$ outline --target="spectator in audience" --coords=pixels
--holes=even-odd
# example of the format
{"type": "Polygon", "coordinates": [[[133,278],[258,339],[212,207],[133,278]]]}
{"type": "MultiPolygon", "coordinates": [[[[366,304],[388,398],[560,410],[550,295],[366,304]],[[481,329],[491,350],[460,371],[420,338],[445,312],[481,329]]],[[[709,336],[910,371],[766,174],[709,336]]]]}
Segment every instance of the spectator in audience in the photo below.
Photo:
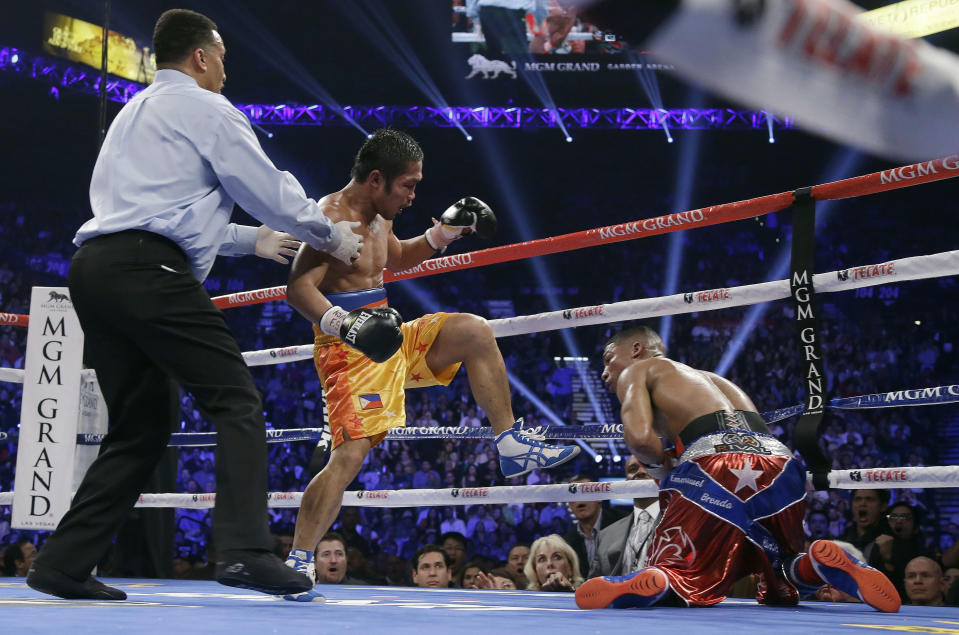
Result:
{"type": "Polygon", "coordinates": [[[500,567],[492,569],[488,575],[491,585],[489,588],[500,590],[519,590],[523,588],[519,586],[520,582],[515,575],[504,568],[500,567]]]}
{"type": "Polygon", "coordinates": [[[853,523],[840,538],[852,544],[862,551],[867,561],[871,560],[875,540],[878,536],[891,532],[884,516],[890,499],[890,490],[882,489],[861,489],[854,491],[852,498],[852,511],[853,523]]]}
{"type": "Polygon", "coordinates": [[[317,546],[315,561],[315,575],[317,584],[364,584],[364,581],[351,577],[348,573],[347,547],[343,536],[332,530],[323,536],[317,546]]]}
{"type": "Polygon", "coordinates": [[[8,576],[25,577],[37,554],[37,549],[33,543],[22,538],[6,548],[4,555],[4,574],[8,576]]]}
{"type": "Polygon", "coordinates": [[[469,406],[459,421],[459,426],[470,427],[481,427],[481,420],[476,416],[476,410],[475,406],[469,406]]]}
{"type": "Polygon", "coordinates": [[[478,585],[477,580],[480,574],[488,574],[490,570],[485,560],[479,559],[474,559],[469,562],[463,567],[462,574],[456,577],[456,586],[463,588],[485,588],[478,585]]]}
{"type": "Polygon", "coordinates": [[[889,507],[886,517],[890,529],[888,533],[883,533],[875,538],[875,547],[869,560],[869,565],[882,571],[894,582],[901,596],[906,596],[904,584],[906,564],[920,556],[935,558],[935,553],[924,546],[924,539],[919,530],[921,519],[919,508],[900,502],[889,507]]]}
{"type": "Polygon", "coordinates": [[[517,586],[517,578],[503,567],[493,569],[488,573],[479,572],[474,579],[474,584],[472,588],[483,589],[510,590],[516,590],[521,588],[517,586]]]}
{"type": "Polygon", "coordinates": [[[525,566],[530,554],[530,546],[525,543],[516,543],[508,550],[505,569],[514,576],[515,585],[519,589],[525,589],[528,585],[528,580],[525,575],[525,566]]]}
{"type": "Polygon", "coordinates": [[[415,489],[427,489],[425,488],[435,489],[439,488],[441,483],[439,475],[432,467],[430,461],[423,460],[420,469],[415,472],[412,479],[412,487],[415,489]]]}
{"type": "Polygon", "coordinates": [[[440,532],[444,535],[450,533],[458,533],[465,536],[466,530],[466,524],[459,516],[461,507],[458,506],[446,507],[445,519],[440,523],[440,532]]]}
{"type": "Polygon", "coordinates": [[[415,586],[429,588],[446,588],[450,586],[451,576],[450,561],[449,557],[444,549],[434,544],[427,544],[417,550],[412,559],[412,581],[415,586]]]}
{"type": "Polygon", "coordinates": [[[446,532],[440,536],[440,545],[449,558],[449,565],[451,568],[451,579],[454,579],[460,575],[467,560],[468,555],[468,543],[466,537],[462,534],[458,532],[446,532]]]}
{"type": "Polygon", "coordinates": [[[959,579],[959,568],[951,567],[944,571],[944,577],[946,581],[947,587],[947,597],[955,584],[959,579]]]}
{"type": "MultiPolygon", "coordinates": [[[[635,498],[632,513],[602,529],[598,534],[594,557],[587,577],[606,576],[619,576],[636,571],[646,566],[649,548],[659,511],[659,495],[635,498]]],[[[629,456],[625,465],[626,480],[652,480],[641,463],[634,456],[629,456]]]]}
{"type": "Polygon", "coordinates": [[[580,565],[577,553],[563,538],[555,534],[551,534],[540,538],[532,543],[530,557],[524,569],[524,573],[529,581],[527,589],[532,590],[555,591],[565,591],[572,592],[582,584],[584,579],[580,572],[580,565]]]}
{"type": "Polygon", "coordinates": [[[564,418],[568,416],[570,407],[572,402],[572,381],[577,372],[573,368],[568,368],[564,359],[560,358],[556,363],[557,365],[550,376],[548,388],[553,398],[555,406],[555,410],[560,417],[564,418]]]}
{"type": "Polygon", "coordinates": [[[819,539],[827,539],[832,537],[829,531],[829,522],[827,514],[820,510],[811,510],[807,515],[806,527],[808,535],[812,541],[819,539]]]}
{"type": "Polygon", "coordinates": [[[361,521],[361,516],[359,508],[355,507],[343,507],[340,513],[340,522],[337,528],[338,532],[344,539],[346,545],[355,547],[361,551],[365,557],[372,554],[369,541],[361,535],[359,526],[361,521]]]}
{"type": "Polygon", "coordinates": [[[944,602],[944,596],[946,589],[946,582],[940,565],[937,561],[925,556],[919,556],[910,561],[906,566],[904,583],[906,594],[911,604],[922,606],[942,606],[944,602]]]}
{"type": "MultiPolygon", "coordinates": [[[[563,537],[565,542],[569,544],[577,554],[579,567],[579,576],[585,578],[589,570],[589,566],[595,556],[596,542],[600,530],[616,521],[621,517],[620,513],[604,507],[603,501],[575,501],[567,504],[576,521],[574,525],[563,537]]],[[[568,483],[580,483],[589,482],[593,479],[579,473],[570,479],[568,483]]]]}
{"type": "Polygon", "coordinates": [[[487,534],[496,531],[496,524],[489,515],[488,505],[475,505],[471,511],[471,515],[467,523],[467,529],[466,536],[470,538],[474,538],[474,534],[480,525],[487,534]]]}
{"type": "Polygon", "coordinates": [[[293,536],[289,533],[278,534],[273,536],[275,545],[274,552],[278,557],[285,560],[292,548],[293,536]]]}

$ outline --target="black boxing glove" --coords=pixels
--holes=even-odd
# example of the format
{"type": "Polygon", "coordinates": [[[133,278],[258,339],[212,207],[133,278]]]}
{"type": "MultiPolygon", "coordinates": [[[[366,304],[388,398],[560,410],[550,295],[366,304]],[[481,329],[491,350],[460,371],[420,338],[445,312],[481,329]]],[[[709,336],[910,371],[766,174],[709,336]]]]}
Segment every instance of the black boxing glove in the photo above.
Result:
{"type": "Polygon", "coordinates": [[[319,325],[322,332],[339,338],[377,363],[381,363],[391,358],[401,346],[404,338],[400,327],[403,321],[398,311],[392,308],[360,308],[347,312],[338,306],[334,306],[324,313],[319,325]]]}
{"type": "Polygon", "coordinates": [[[443,251],[454,241],[463,236],[474,233],[484,239],[490,239],[497,229],[497,221],[495,215],[487,205],[475,197],[466,197],[451,205],[441,216],[439,221],[433,220],[434,225],[425,232],[425,236],[428,243],[434,250],[443,251]]]}

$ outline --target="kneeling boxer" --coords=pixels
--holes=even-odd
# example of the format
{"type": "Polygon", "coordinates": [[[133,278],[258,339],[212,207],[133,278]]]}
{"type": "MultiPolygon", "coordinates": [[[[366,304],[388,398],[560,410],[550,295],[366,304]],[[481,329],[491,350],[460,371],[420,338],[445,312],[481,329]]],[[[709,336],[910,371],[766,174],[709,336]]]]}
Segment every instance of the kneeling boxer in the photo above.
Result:
{"type": "Polygon", "coordinates": [[[643,325],[622,330],[606,342],[602,380],[619,397],[626,445],[652,476],[660,481],[660,515],[649,550],[648,567],[625,576],[591,578],[575,591],[579,608],[621,608],[646,607],[671,600],[698,607],[720,603],[734,583],[747,574],[760,574],[758,601],[765,604],[796,605],[800,591],[813,591],[828,583],[881,611],[897,612],[902,602],[894,586],[883,573],[865,564],[829,540],[816,540],[805,554],[802,521],[805,509],[805,470],[787,447],[770,434],[750,398],[735,384],[713,373],[698,370],[666,358],[664,344],[656,332],[643,325]],[[675,444],[680,455],[677,462],[666,456],[660,436],[675,444]]]}
{"type": "MultiPolygon", "coordinates": [[[[287,292],[289,303],[315,325],[314,362],[327,399],[333,449],[328,465],[306,487],[296,525],[294,545],[286,564],[308,574],[313,569],[313,547],[336,518],[346,486],[356,477],[369,450],[384,439],[389,429],[405,425],[405,388],[448,385],[464,363],[476,403],[487,413],[495,433],[502,474],[512,477],[565,463],[579,454],[579,447],[550,446],[523,432],[513,415],[506,367],[488,322],[479,316],[457,313],[435,313],[404,323],[397,311],[388,307],[382,272],[384,267],[397,272],[412,268],[462,236],[473,233],[489,238],[497,224],[491,208],[471,196],[454,203],[422,236],[400,241],[392,232],[393,220],[414,201],[416,187],[422,179],[422,151],[415,140],[403,132],[387,128],[376,131],[358,151],[347,187],[320,200],[319,205],[333,221],[348,220],[362,223],[355,231],[365,238],[364,249],[356,262],[346,266],[307,246],[300,250],[292,267],[287,292]]],[[[320,597],[315,591],[283,597],[308,602],[320,597]]]]}

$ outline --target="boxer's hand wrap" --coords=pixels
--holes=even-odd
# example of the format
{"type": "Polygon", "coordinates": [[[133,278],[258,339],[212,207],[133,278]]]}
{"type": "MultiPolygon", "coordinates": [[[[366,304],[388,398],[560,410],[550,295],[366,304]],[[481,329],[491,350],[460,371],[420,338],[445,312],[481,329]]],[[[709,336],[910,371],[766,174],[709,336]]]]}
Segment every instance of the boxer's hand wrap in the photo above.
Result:
{"type": "Polygon", "coordinates": [[[434,225],[425,232],[425,237],[428,243],[434,250],[443,251],[454,241],[463,236],[474,233],[485,240],[489,238],[496,232],[497,224],[495,215],[487,205],[475,197],[466,197],[456,202],[443,213],[438,221],[434,220],[434,225]]]}
{"type": "Polygon", "coordinates": [[[666,464],[647,464],[640,461],[648,474],[658,483],[670,473],[670,467],[666,464]]]}
{"type": "Polygon", "coordinates": [[[381,363],[392,357],[402,345],[403,335],[400,329],[402,318],[394,308],[361,308],[348,312],[339,307],[335,306],[325,312],[320,322],[320,331],[339,338],[368,357],[374,362],[381,363]]]}

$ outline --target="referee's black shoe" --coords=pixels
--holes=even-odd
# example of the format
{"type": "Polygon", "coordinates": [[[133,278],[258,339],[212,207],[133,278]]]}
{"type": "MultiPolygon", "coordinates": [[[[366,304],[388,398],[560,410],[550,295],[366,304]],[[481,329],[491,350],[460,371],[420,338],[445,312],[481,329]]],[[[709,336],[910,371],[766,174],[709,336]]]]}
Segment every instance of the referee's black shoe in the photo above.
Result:
{"type": "Polygon", "coordinates": [[[220,553],[216,565],[216,580],[223,585],[249,589],[272,595],[279,595],[301,593],[312,589],[313,583],[307,576],[287,566],[274,554],[265,550],[230,550],[220,553]]]}
{"type": "Polygon", "coordinates": [[[107,586],[91,576],[81,581],[55,569],[44,567],[38,568],[35,563],[29,570],[25,582],[32,588],[37,591],[65,599],[114,600],[125,600],[128,596],[121,590],[107,586]]]}

